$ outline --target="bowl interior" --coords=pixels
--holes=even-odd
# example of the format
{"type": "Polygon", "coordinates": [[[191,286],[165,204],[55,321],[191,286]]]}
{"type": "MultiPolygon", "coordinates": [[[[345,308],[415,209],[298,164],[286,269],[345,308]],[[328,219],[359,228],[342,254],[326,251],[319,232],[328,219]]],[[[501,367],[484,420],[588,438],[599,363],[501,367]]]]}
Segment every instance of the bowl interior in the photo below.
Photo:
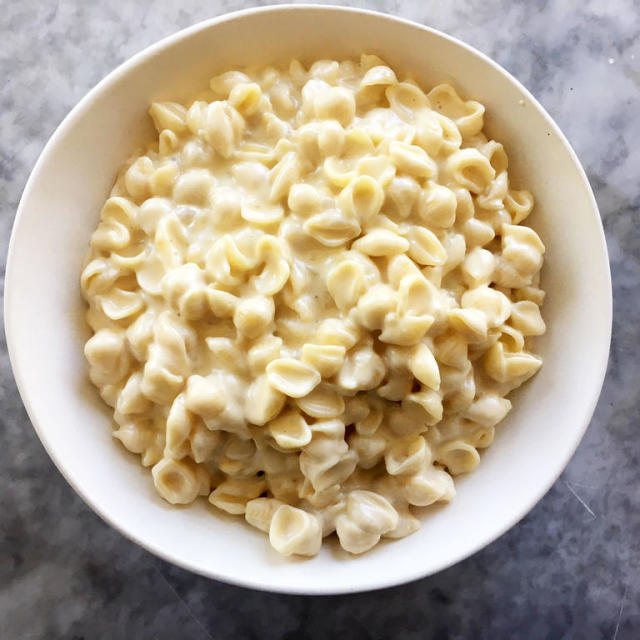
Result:
{"type": "Polygon", "coordinates": [[[525,90],[489,59],[452,39],[414,24],[371,13],[339,8],[279,7],[250,11],[197,25],[142,52],[106,78],[68,116],[45,149],[24,192],[13,234],[6,280],[6,325],[13,368],[25,405],[43,443],[67,480],[103,518],[140,544],[168,560],[205,575],[258,588],[301,593],[337,593],[381,587],[427,575],[456,562],[490,542],[516,522],[538,501],[563,469],[585,430],[599,394],[608,354],[611,316],[610,281],[606,248],[595,202],[580,165],[558,128],[525,90]],[[149,471],[112,439],[109,414],[88,382],[82,348],[87,336],[79,290],[79,274],[89,238],[120,163],[153,134],[146,113],[152,99],[190,99],[218,71],[254,63],[358,56],[363,51],[377,53],[398,71],[410,70],[424,86],[450,80],[462,94],[480,101],[487,107],[487,130],[506,146],[513,185],[531,189],[538,203],[530,220],[548,247],[542,276],[548,299],[543,311],[549,333],[537,345],[546,361],[540,373],[516,395],[513,412],[497,431],[495,442],[482,456],[480,467],[470,476],[457,478],[458,497],[448,507],[426,510],[421,530],[408,538],[383,544],[361,557],[349,557],[330,544],[313,560],[297,561],[278,557],[265,538],[238,518],[223,517],[203,500],[189,508],[172,508],[156,495],[149,471]]]}

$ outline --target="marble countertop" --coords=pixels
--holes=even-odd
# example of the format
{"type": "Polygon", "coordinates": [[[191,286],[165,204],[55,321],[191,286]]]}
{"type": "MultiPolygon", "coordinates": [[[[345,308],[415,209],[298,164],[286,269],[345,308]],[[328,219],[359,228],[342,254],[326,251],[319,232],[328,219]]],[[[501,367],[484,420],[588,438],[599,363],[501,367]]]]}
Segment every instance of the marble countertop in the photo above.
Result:
{"type": "MultiPolygon", "coordinates": [[[[604,638],[620,640],[640,637],[640,359],[640,177],[640,7],[635,0],[481,0],[373,0],[349,4],[386,11],[444,30],[487,53],[518,77],[547,108],[571,141],[585,167],[600,206],[611,256],[615,304],[613,340],[607,380],[589,431],[566,471],[536,508],[514,529],[473,557],[437,575],[394,589],[352,596],[310,598],[257,593],[197,577],[153,557],[107,526],[80,500],[55,469],[30,426],[12,377],[3,335],[0,350],[0,637],[10,639],[42,638],[271,639],[325,638],[329,633],[355,640],[379,638],[604,638]]],[[[238,0],[184,0],[103,2],[99,0],[2,2],[0,66],[0,241],[3,273],[11,225],[22,189],[42,147],[64,115],[100,78],[130,55],[169,33],[211,16],[252,5],[238,0]]]]}

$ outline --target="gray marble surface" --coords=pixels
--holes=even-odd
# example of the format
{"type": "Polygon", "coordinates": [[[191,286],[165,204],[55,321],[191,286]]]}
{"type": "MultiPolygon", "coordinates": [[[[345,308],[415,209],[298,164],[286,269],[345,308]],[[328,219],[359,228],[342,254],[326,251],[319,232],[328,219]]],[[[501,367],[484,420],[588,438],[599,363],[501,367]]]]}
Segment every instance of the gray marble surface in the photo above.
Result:
{"type": "MultiPolygon", "coordinates": [[[[566,472],[532,513],[506,535],[470,559],[427,579],[389,590],[345,597],[309,598],[258,593],[199,578],[158,560],[109,528],[73,493],[46,455],[25,414],[10,371],[4,338],[0,347],[0,638],[47,638],[267,639],[322,638],[333,634],[354,640],[374,638],[612,638],[616,640],[640,638],[640,450],[639,425],[640,201],[640,3],[629,0],[408,0],[379,0],[352,4],[397,14],[442,29],[486,52],[518,77],[535,94],[565,131],[585,166],[599,203],[609,243],[615,295],[614,333],[608,375],[591,427],[566,472]]],[[[109,3],[101,0],[0,0],[0,239],[3,271],[11,225],[22,189],[41,148],[65,114],[100,78],[130,55],[167,34],[205,18],[252,4],[234,0],[123,0],[109,3]]]]}

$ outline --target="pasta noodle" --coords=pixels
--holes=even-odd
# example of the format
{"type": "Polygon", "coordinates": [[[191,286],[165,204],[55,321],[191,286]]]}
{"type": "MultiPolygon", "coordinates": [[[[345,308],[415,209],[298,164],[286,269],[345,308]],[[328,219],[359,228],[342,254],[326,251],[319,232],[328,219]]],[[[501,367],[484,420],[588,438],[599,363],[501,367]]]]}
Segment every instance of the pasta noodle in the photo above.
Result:
{"type": "Polygon", "coordinates": [[[154,102],[148,110],[159,137],[143,154],[125,163],[104,206],[80,281],[93,334],[84,347],[91,380],[114,411],[114,436],[149,468],[157,492],[171,504],[187,504],[205,495],[216,508],[239,516],[264,533],[280,554],[311,556],[319,552],[323,538],[335,532],[345,551],[362,554],[384,538],[406,537],[420,527],[411,507],[451,501],[455,493],[452,476],[474,470],[512,404],[505,396],[537,372],[543,362],[532,350],[534,338],[545,333],[539,275],[546,247],[533,229],[522,224],[534,207],[531,193],[511,188],[507,151],[483,133],[484,106],[461,97],[449,83],[425,91],[410,78],[400,77],[377,56],[364,54],[358,62],[321,60],[306,68],[295,59],[285,68],[252,68],[219,74],[194,103],[154,102]]]}

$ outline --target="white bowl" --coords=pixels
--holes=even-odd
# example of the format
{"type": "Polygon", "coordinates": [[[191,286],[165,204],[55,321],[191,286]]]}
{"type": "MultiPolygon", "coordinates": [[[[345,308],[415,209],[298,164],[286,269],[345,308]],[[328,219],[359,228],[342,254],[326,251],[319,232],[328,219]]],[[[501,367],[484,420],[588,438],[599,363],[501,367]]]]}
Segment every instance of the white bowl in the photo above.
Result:
{"type": "Polygon", "coordinates": [[[143,547],[167,560],[205,576],[260,589],[305,594],[354,592],[389,586],[429,575],[465,558],[497,538],[524,516],[549,489],[576,449],[595,408],[607,364],[611,325],[611,287],[606,245],[594,197],[576,155],[552,119],[522,85],[486,56],[442,33],[385,15],[338,7],[281,6],[243,11],[198,24],[151,46],[112,72],[73,109],[52,137],[36,164],[23,194],[12,234],[6,277],[5,317],[11,363],[26,409],[46,450],[70,484],[101,517],[143,547]],[[282,558],[270,549],[267,539],[238,518],[222,517],[203,501],[186,509],[169,506],[156,495],[149,472],[111,437],[110,415],[87,380],[82,348],[87,336],[79,290],[79,273],[89,238],[118,168],[134,148],[153,135],[146,111],[151,100],[190,98],[219,70],[298,57],[308,60],[357,56],[363,51],[378,53],[398,70],[411,70],[425,87],[446,80],[487,107],[487,130],[507,147],[514,181],[535,193],[537,206],[530,220],[548,247],[542,281],[548,295],[544,311],[549,333],[538,344],[545,361],[541,372],[516,395],[513,409],[474,473],[456,480],[458,495],[450,506],[425,511],[421,530],[406,539],[385,543],[361,557],[351,557],[328,545],[315,559],[299,561],[282,558]]]}

